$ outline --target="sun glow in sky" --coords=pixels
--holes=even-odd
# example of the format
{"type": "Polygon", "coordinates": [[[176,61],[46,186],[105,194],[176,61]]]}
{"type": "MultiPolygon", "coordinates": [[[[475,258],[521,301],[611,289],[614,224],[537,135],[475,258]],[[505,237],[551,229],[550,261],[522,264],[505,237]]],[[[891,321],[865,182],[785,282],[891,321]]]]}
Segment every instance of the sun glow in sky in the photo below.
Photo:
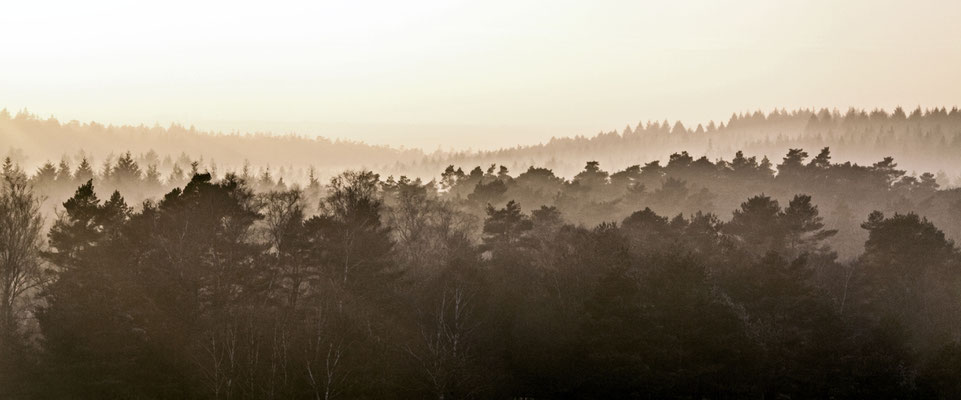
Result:
{"type": "Polygon", "coordinates": [[[44,116],[115,123],[181,123],[211,130],[293,132],[426,148],[489,148],[540,142],[554,136],[591,134],[650,119],[683,120],[687,125],[727,118],[731,112],[779,107],[925,107],[961,105],[961,1],[685,1],[304,1],[238,2],[167,1],[159,2],[18,0],[0,3],[0,108],[26,109],[44,116]]]}

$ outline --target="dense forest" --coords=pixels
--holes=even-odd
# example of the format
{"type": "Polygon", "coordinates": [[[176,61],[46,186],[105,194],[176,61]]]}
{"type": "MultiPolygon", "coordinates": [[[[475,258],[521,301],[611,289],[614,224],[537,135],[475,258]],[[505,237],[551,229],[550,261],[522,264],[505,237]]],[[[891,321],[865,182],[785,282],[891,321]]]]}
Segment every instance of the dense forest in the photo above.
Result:
{"type": "Polygon", "coordinates": [[[474,153],[467,152],[439,157],[448,163],[501,163],[517,166],[541,165],[555,170],[562,175],[574,174],[579,165],[570,165],[569,160],[594,159],[616,168],[623,168],[642,160],[656,159],[667,154],[684,151],[713,159],[727,157],[739,150],[760,156],[777,157],[792,148],[818,148],[829,147],[845,160],[862,163],[871,162],[879,154],[892,156],[912,171],[928,171],[941,176],[940,185],[961,185],[961,173],[956,162],[961,158],[961,111],[956,107],[923,110],[919,107],[908,113],[898,106],[891,112],[879,109],[868,111],[851,108],[845,112],[823,109],[774,110],[768,113],[760,111],[732,114],[727,122],[700,124],[693,127],[686,126],[680,121],[648,121],[626,126],[620,131],[601,132],[593,136],[559,137],[541,145],[474,153]]]}
{"type": "MultiPolygon", "coordinates": [[[[450,163],[421,179],[355,170],[293,182],[264,169],[217,170],[196,160],[167,173],[127,151],[96,168],[82,156],[76,165],[48,163],[28,173],[11,157],[3,163],[0,197],[0,398],[260,399],[269,398],[961,398],[961,251],[954,242],[961,236],[961,193],[935,172],[908,173],[892,158],[835,162],[830,146],[787,148],[772,161],[755,147],[713,159],[697,146],[637,165],[591,158],[571,175],[555,173],[552,166],[450,163]]],[[[748,129],[755,118],[809,132],[837,132],[830,140],[891,146],[898,143],[918,161],[957,166],[959,112],[941,110],[917,114],[787,114],[781,119],[760,115],[694,131],[656,125],[618,135],[554,142],[622,147],[625,160],[650,131],[651,140],[698,142],[724,152],[720,137],[748,129]]],[[[809,137],[802,134],[777,143],[786,146],[809,137]]]]}
{"type": "Polygon", "coordinates": [[[112,164],[128,150],[145,170],[153,167],[167,175],[176,169],[189,170],[191,162],[199,162],[212,169],[240,171],[246,165],[253,165],[287,179],[305,180],[307,171],[311,165],[326,172],[360,167],[378,168],[395,163],[412,163],[423,157],[422,150],[396,149],[343,140],[331,140],[322,137],[310,138],[293,134],[277,135],[266,133],[208,132],[175,124],[168,127],[153,126],[107,125],[94,122],[82,123],[77,121],[61,122],[52,117],[44,119],[24,110],[13,115],[4,108],[0,113],[0,150],[7,152],[11,159],[29,169],[38,168],[47,163],[67,162],[75,166],[85,159],[98,171],[104,164],[112,164]]]}
{"type": "Polygon", "coordinates": [[[306,184],[313,168],[316,177],[326,179],[345,169],[365,168],[389,174],[430,179],[448,165],[504,165],[513,170],[521,171],[533,166],[551,168],[558,176],[571,177],[579,171],[584,160],[595,160],[609,168],[624,169],[642,160],[669,161],[664,156],[685,151],[696,157],[704,156],[713,161],[731,156],[738,150],[761,157],[776,158],[793,148],[818,149],[829,146],[841,159],[863,164],[872,163],[879,154],[895,157],[908,172],[932,172],[942,187],[961,186],[961,174],[957,162],[961,157],[961,111],[956,107],[915,108],[909,112],[899,107],[891,111],[852,109],[846,111],[819,109],[757,111],[732,114],[728,120],[688,126],[680,121],[645,121],[590,136],[574,136],[576,132],[557,132],[554,138],[542,144],[489,151],[399,149],[348,141],[288,134],[207,132],[177,125],[167,127],[153,126],[106,125],[94,122],[60,121],[52,117],[44,119],[24,110],[14,114],[0,109],[0,149],[29,171],[39,168],[46,162],[55,165],[62,161],[77,166],[84,158],[96,169],[113,163],[129,150],[145,170],[154,166],[164,177],[178,169],[185,172],[193,161],[213,171],[241,173],[246,166],[253,176],[268,173],[276,179],[306,184]]]}
{"type": "MultiPolygon", "coordinates": [[[[948,179],[931,173],[908,174],[890,156],[864,165],[849,162],[839,163],[832,161],[832,149],[825,147],[811,154],[801,149],[791,149],[775,163],[766,157],[748,156],[738,150],[726,161],[723,157],[711,162],[706,156],[695,157],[684,151],[669,155],[665,164],[658,160],[609,171],[597,161],[588,162],[568,179],[547,168],[533,167],[513,173],[505,165],[463,166],[450,165],[435,172],[431,181],[389,175],[383,183],[389,186],[405,183],[426,185],[434,196],[459,202],[461,210],[482,220],[488,203],[502,208],[509,200],[515,200],[527,213],[543,205],[557,207],[571,223],[588,226],[622,220],[638,209],[649,208],[660,215],[671,216],[700,212],[724,215],[737,208],[746,198],[763,193],[784,204],[799,192],[814,197],[826,224],[839,231],[826,241],[845,261],[858,255],[868,235],[859,225],[863,217],[876,210],[889,214],[914,212],[929,219],[942,228],[950,239],[961,242],[961,190],[939,183],[948,179]]],[[[208,172],[215,181],[232,174],[255,193],[292,190],[304,191],[306,212],[316,214],[324,191],[320,174],[313,169],[308,169],[304,180],[286,180],[269,169],[244,166],[237,172],[219,171],[217,166],[184,157],[175,162],[171,171],[165,173],[149,160],[156,160],[154,153],[148,153],[147,162],[127,151],[112,161],[95,167],[85,157],[74,167],[64,159],[57,165],[47,162],[30,174],[29,182],[43,200],[41,210],[51,221],[62,209],[62,202],[73,194],[77,186],[92,180],[97,195],[106,198],[118,190],[135,210],[145,201],[160,198],[169,191],[187,184],[191,176],[208,172]]],[[[8,157],[5,168],[13,169],[17,163],[8,157]]]]}

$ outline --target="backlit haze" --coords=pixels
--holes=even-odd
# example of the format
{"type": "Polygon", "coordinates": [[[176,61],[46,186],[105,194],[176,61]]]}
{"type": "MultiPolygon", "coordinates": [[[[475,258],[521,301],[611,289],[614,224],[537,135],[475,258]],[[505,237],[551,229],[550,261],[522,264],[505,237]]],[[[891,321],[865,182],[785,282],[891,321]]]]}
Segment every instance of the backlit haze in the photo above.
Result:
{"type": "Polygon", "coordinates": [[[0,4],[0,108],[25,109],[42,116],[120,124],[178,124],[219,131],[295,133],[427,149],[486,149],[543,142],[553,136],[593,134],[650,119],[683,120],[688,127],[710,120],[727,120],[732,111],[800,107],[874,108],[956,106],[961,88],[961,1],[892,2],[888,1],[561,1],[537,2],[512,0],[475,2],[436,1],[248,2],[13,1],[0,4]]]}

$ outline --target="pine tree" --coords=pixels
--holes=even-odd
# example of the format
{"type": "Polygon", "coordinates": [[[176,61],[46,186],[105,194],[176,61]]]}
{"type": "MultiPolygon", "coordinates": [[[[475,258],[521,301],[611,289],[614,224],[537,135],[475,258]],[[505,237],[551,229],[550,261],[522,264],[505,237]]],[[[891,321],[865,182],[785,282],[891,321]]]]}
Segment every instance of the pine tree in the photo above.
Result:
{"type": "Polygon", "coordinates": [[[94,172],[91,166],[86,158],[82,158],[81,162],[78,166],[76,171],[73,177],[79,182],[86,182],[94,178],[94,172]]]}

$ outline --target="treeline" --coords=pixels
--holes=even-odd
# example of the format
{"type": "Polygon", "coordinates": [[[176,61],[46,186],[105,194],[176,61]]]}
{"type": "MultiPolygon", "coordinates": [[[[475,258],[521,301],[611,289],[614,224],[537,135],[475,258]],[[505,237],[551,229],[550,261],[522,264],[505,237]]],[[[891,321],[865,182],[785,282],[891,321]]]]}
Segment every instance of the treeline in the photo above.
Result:
{"type": "Polygon", "coordinates": [[[10,162],[4,167],[0,206],[0,392],[4,398],[508,398],[790,397],[795,398],[958,398],[961,386],[961,252],[937,225],[915,213],[869,212],[855,216],[866,237],[856,258],[842,262],[828,243],[837,236],[808,190],[831,190],[859,205],[879,197],[914,206],[958,194],[938,189],[930,175],[908,177],[888,158],[868,167],[830,163],[827,149],[808,162],[803,151],[793,150],[777,166],[738,154],[731,163],[715,163],[678,153],[664,167],[655,162],[609,174],[592,162],[570,182],[535,167],[513,178],[506,168],[447,169],[438,183],[380,177],[370,171],[347,171],[322,184],[257,192],[234,173],[217,180],[202,171],[160,198],[132,209],[121,192],[99,197],[91,179],[78,185],[47,231],[39,208],[41,202],[22,170],[10,162]],[[649,207],[702,207],[707,180],[749,191],[761,188],[794,193],[782,201],[759,192],[741,198],[733,213],[656,211],[649,207]],[[703,188],[680,196],[668,194],[688,185],[703,188]],[[593,217],[606,221],[596,224],[570,222],[593,217]]]}
{"type": "Polygon", "coordinates": [[[868,164],[879,154],[891,155],[914,171],[942,172],[939,184],[961,186],[961,170],[957,162],[961,157],[961,113],[956,106],[949,110],[943,107],[923,110],[919,107],[908,113],[899,107],[890,112],[880,109],[868,111],[851,108],[843,113],[837,110],[820,109],[774,110],[768,113],[760,111],[732,114],[728,121],[687,126],[679,121],[641,121],[620,131],[601,132],[593,136],[557,137],[544,144],[501,149],[492,151],[429,155],[421,165],[430,165],[436,168],[451,164],[503,164],[515,169],[539,166],[550,168],[562,176],[572,176],[580,166],[570,164],[569,160],[591,159],[616,168],[623,168],[641,160],[656,159],[666,154],[684,151],[694,155],[704,155],[712,160],[728,156],[738,150],[773,157],[793,148],[832,148],[842,159],[868,164]]]}
{"type": "MultiPolygon", "coordinates": [[[[47,161],[28,177],[29,183],[47,199],[52,199],[44,210],[51,211],[61,201],[70,196],[78,185],[91,181],[96,184],[103,195],[120,190],[134,205],[161,196],[172,188],[184,186],[192,176],[202,172],[210,174],[214,179],[231,173],[244,180],[251,189],[260,192],[288,189],[288,184],[284,177],[302,178],[308,186],[319,186],[319,177],[313,167],[303,170],[289,170],[283,167],[273,171],[269,166],[253,167],[246,163],[237,171],[220,171],[216,162],[206,162],[202,159],[193,159],[182,153],[176,160],[167,157],[162,160],[152,151],[135,156],[129,151],[107,159],[95,167],[86,156],[81,155],[75,167],[65,158],[57,164],[47,161]]],[[[20,168],[12,157],[6,157],[2,165],[5,170],[20,168]]],[[[301,187],[298,182],[290,187],[301,187]]]]}
{"type": "MultiPolygon", "coordinates": [[[[663,164],[658,160],[609,171],[596,161],[590,161],[568,180],[548,168],[532,167],[514,174],[504,165],[461,167],[449,166],[432,180],[387,177],[384,183],[417,182],[425,184],[433,195],[452,201],[463,211],[483,219],[486,204],[502,207],[510,200],[516,200],[530,211],[544,205],[557,207],[571,223],[593,226],[605,222],[622,220],[636,210],[648,207],[661,215],[673,216],[703,212],[725,214],[738,207],[744,198],[763,193],[784,203],[800,191],[815,197],[828,226],[840,232],[828,242],[846,260],[860,253],[866,233],[859,225],[864,216],[877,209],[888,214],[914,212],[929,219],[944,229],[949,238],[961,241],[961,190],[942,187],[940,178],[933,173],[907,174],[890,156],[866,165],[833,162],[831,149],[824,148],[812,155],[801,149],[791,149],[777,161],[747,155],[738,150],[728,161],[721,157],[712,162],[705,156],[695,158],[685,151],[671,154],[663,164]]],[[[51,163],[44,164],[28,178],[34,188],[47,199],[43,210],[53,216],[61,202],[73,194],[76,187],[92,179],[99,195],[105,197],[117,189],[135,207],[188,182],[188,176],[209,172],[215,181],[232,172],[218,169],[217,165],[184,158],[173,161],[171,172],[163,173],[156,166],[154,157],[135,157],[128,152],[96,169],[83,158],[75,168],[64,160],[57,166],[51,163]]],[[[232,173],[257,194],[298,188],[309,189],[308,212],[316,212],[323,190],[320,176],[312,169],[307,170],[303,181],[289,181],[266,168],[244,167],[232,173]]],[[[8,159],[6,168],[13,168],[14,162],[8,159]]]]}
{"type": "Polygon", "coordinates": [[[513,178],[505,166],[476,167],[468,172],[450,165],[442,175],[439,184],[444,190],[443,195],[473,204],[468,209],[478,210],[486,203],[502,205],[511,198],[534,208],[540,205],[556,206],[570,221],[591,226],[609,221],[620,221],[638,209],[649,207],[663,216],[690,215],[697,212],[727,213],[736,208],[746,198],[762,192],[785,203],[800,191],[812,195],[818,202],[829,226],[840,231],[830,242],[846,259],[857,255],[867,235],[859,225],[863,217],[876,209],[889,214],[915,212],[930,219],[947,230],[949,237],[961,240],[961,189],[941,189],[935,174],[908,175],[890,156],[865,166],[848,162],[840,163],[832,162],[831,149],[823,148],[813,157],[801,149],[792,149],[776,164],[766,158],[748,157],[739,150],[729,162],[719,158],[715,163],[704,157],[694,158],[686,152],[673,153],[664,164],[657,160],[611,172],[605,171],[596,160],[589,163],[569,181],[557,176],[549,169],[532,167],[513,178]]]}
{"type": "Polygon", "coordinates": [[[825,109],[774,110],[767,113],[759,111],[733,114],[728,120],[688,126],[679,121],[643,121],[619,131],[601,132],[593,136],[570,136],[573,132],[560,132],[547,143],[488,151],[437,151],[430,153],[414,149],[399,149],[356,142],[290,135],[250,134],[206,132],[180,126],[106,126],[98,123],[62,122],[52,117],[44,119],[25,111],[14,114],[0,109],[0,148],[15,161],[32,170],[47,162],[55,165],[62,159],[76,166],[84,158],[96,168],[113,163],[128,150],[144,169],[154,166],[164,175],[172,173],[175,165],[186,172],[193,161],[224,174],[229,171],[239,174],[245,166],[257,166],[254,177],[269,171],[275,179],[306,184],[310,169],[315,168],[316,175],[327,178],[346,168],[364,167],[390,174],[429,179],[448,165],[504,165],[513,170],[523,170],[532,166],[549,168],[562,177],[571,177],[580,170],[579,160],[595,160],[610,168],[623,169],[641,160],[652,160],[683,151],[715,161],[742,150],[749,154],[774,158],[793,148],[817,149],[829,146],[842,159],[863,164],[872,163],[878,153],[893,156],[909,171],[928,171],[934,173],[942,186],[961,186],[961,170],[956,162],[961,156],[961,110],[939,107],[923,110],[919,107],[909,112],[898,107],[892,111],[850,109],[845,112],[825,109]]]}
{"type": "Polygon", "coordinates": [[[238,173],[247,164],[263,168],[272,167],[275,177],[282,167],[286,179],[306,179],[305,173],[311,165],[325,172],[361,166],[381,169],[399,162],[410,163],[423,158],[423,151],[411,149],[399,149],[345,140],[334,140],[322,137],[312,137],[263,133],[227,133],[206,131],[174,124],[167,127],[139,125],[106,125],[95,122],[60,121],[53,117],[43,118],[25,111],[14,113],[2,108],[0,112],[0,149],[15,161],[32,169],[38,168],[45,162],[56,164],[62,159],[75,166],[85,159],[97,170],[103,163],[112,164],[129,150],[140,163],[142,168],[156,167],[166,175],[177,165],[181,170],[189,170],[191,162],[220,167],[222,172],[232,170],[238,173]]]}

